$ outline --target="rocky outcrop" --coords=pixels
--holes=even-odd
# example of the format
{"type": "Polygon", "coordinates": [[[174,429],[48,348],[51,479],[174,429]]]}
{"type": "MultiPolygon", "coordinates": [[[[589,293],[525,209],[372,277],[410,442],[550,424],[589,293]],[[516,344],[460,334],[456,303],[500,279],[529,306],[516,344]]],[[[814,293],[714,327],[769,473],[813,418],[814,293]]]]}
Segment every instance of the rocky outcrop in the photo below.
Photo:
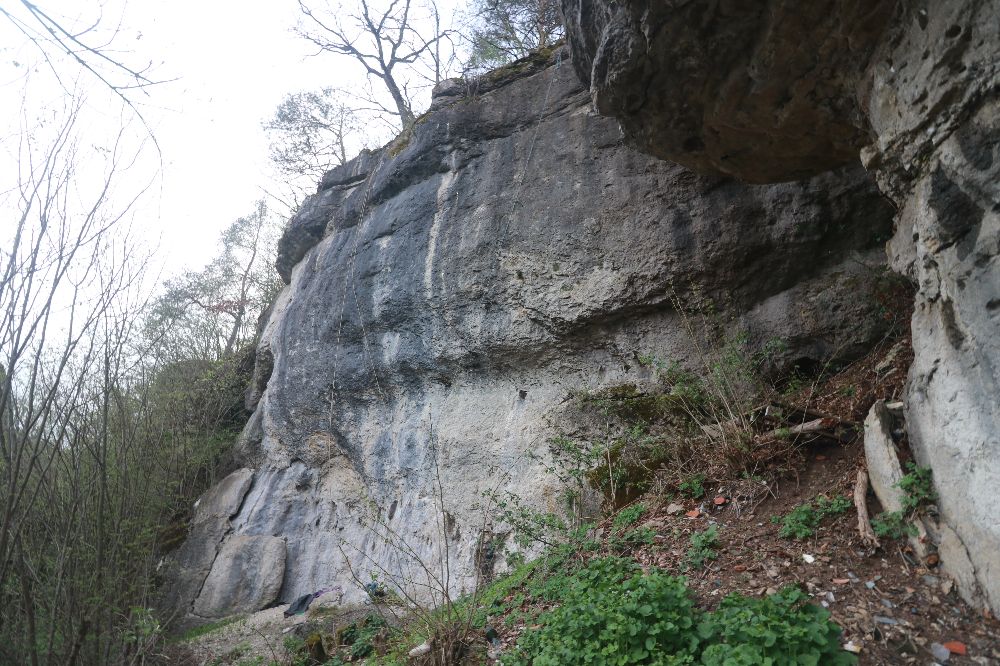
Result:
{"type": "Polygon", "coordinates": [[[186,540],[176,554],[171,558],[165,577],[171,580],[165,588],[165,606],[179,613],[183,623],[187,624],[185,616],[191,614],[193,601],[199,598],[206,580],[213,571],[221,544],[231,531],[230,519],[238,514],[253,480],[253,471],[243,468],[233,472],[220,481],[201,497],[197,503],[186,540]]]}
{"type": "Polygon", "coordinates": [[[994,490],[1000,478],[1000,219],[1000,115],[997,110],[1000,73],[1000,3],[996,0],[963,0],[861,3],[835,0],[804,5],[775,0],[742,3],[564,0],[567,28],[579,71],[601,111],[619,118],[627,138],[642,149],[707,173],[728,173],[750,182],[775,182],[820,172],[861,158],[881,188],[897,205],[895,234],[888,247],[893,267],[919,285],[912,325],[915,358],[908,386],[907,419],[915,455],[935,471],[943,526],[966,553],[943,561],[963,569],[959,587],[968,600],[1000,610],[1000,534],[994,490]]]}
{"type": "Polygon", "coordinates": [[[1000,506],[995,500],[1000,477],[1000,54],[1000,1],[930,3],[925,10],[907,7],[899,16],[899,25],[871,63],[872,91],[867,110],[878,139],[861,154],[881,186],[899,205],[895,234],[889,246],[892,266],[919,284],[912,324],[914,355],[907,395],[907,424],[918,460],[933,469],[944,531],[940,553],[966,597],[1000,612],[1000,506]]]}
{"type": "Polygon", "coordinates": [[[895,0],[854,1],[824,0],[806,3],[784,0],[719,3],[700,0],[692,2],[564,0],[563,7],[575,66],[601,113],[618,118],[626,138],[648,152],[704,172],[726,173],[756,184],[804,178],[842,165],[858,163],[858,150],[872,140],[855,91],[893,13],[895,0]]]}
{"type": "MultiPolygon", "coordinates": [[[[482,553],[501,551],[508,529],[487,507],[483,492],[514,493],[540,509],[560,510],[560,485],[547,471],[548,439],[574,426],[561,417],[570,391],[651,381],[651,371],[636,361],[643,354],[699,367],[699,349],[743,332],[757,348],[778,337],[788,345],[779,361],[852,356],[881,332],[871,293],[884,264],[880,243],[889,230],[890,209],[858,166],[802,182],[752,187],[721,176],[702,176],[625,146],[616,122],[595,113],[564,52],[519,63],[464,90],[443,86],[434,108],[406,135],[329,173],[286,230],[278,265],[287,282],[262,334],[252,399],[257,408],[244,434],[243,454],[254,470],[253,482],[217,544],[227,554],[237,538],[266,537],[285,541],[281,600],[342,583],[346,602],[364,595],[351,580],[369,581],[371,574],[434,588],[469,589],[493,560],[482,553]],[[688,335],[692,309],[715,311],[705,338],[695,341],[688,335]]],[[[247,608],[243,596],[218,597],[214,568],[204,591],[183,600],[182,608],[247,608]]]]}

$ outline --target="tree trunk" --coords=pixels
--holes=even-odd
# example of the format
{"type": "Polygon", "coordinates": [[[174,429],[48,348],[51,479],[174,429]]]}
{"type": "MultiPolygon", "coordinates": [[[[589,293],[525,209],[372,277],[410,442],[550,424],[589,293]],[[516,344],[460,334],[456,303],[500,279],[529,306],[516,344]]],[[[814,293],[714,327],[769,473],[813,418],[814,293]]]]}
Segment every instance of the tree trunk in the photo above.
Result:
{"type": "Polygon", "coordinates": [[[412,127],[415,123],[415,117],[408,102],[393,78],[388,72],[384,79],[386,86],[392,97],[397,109],[401,124],[401,129],[406,130],[412,127]]]}

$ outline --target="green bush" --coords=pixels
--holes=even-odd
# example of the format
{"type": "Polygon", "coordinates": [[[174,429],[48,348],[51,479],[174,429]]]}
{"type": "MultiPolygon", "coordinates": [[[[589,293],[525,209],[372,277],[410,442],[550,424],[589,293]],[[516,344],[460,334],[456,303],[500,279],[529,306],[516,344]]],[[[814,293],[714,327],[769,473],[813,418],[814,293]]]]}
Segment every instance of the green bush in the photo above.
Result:
{"type": "Polygon", "coordinates": [[[581,572],[570,585],[564,605],[542,616],[543,628],[524,634],[512,658],[504,662],[512,665],[559,666],[570,664],[676,664],[693,663],[690,656],[699,643],[695,628],[697,612],[682,579],[658,573],[634,575],[621,582],[606,584],[622,569],[617,563],[607,567],[607,560],[597,560],[581,572]]]}
{"type": "Polygon", "coordinates": [[[898,539],[910,535],[916,535],[916,528],[909,522],[901,511],[883,512],[870,520],[873,531],[880,538],[898,539]]]}
{"type": "Polygon", "coordinates": [[[696,608],[683,579],[656,572],[643,575],[634,562],[617,558],[596,559],[563,582],[560,606],[539,616],[539,628],[525,631],[511,655],[503,660],[509,666],[559,666],[570,664],[605,666],[705,664],[711,666],[822,664],[845,665],[856,663],[854,656],[840,649],[840,632],[825,609],[806,603],[808,596],[793,587],[761,600],[732,595],[723,601],[718,610],[709,614],[696,608]]]}
{"type": "Polygon", "coordinates": [[[636,523],[646,511],[645,505],[641,503],[635,503],[621,510],[615,517],[613,521],[613,527],[618,530],[621,530],[636,523]]]}
{"type": "Polygon", "coordinates": [[[896,485],[905,493],[902,501],[904,513],[910,515],[916,514],[920,509],[936,501],[937,497],[933,487],[930,468],[917,466],[913,461],[907,464],[908,473],[904,475],[896,485]]]}
{"type": "Polygon", "coordinates": [[[933,487],[930,468],[920,467],[910,461],[907,465],[908,472],[895,485],[903,491],[902,510],[881,513],[870,521],[873,530],[878,537],[894,539],[917,535],[917,530],[911,520],[920,514],[926,506],[936,501],[937,497],[933,487]]]}
{"type": "Polygon", "coordinates": [[[348,646],[348,652],[354,661],[368,656],[373,652],[375,644],[387,626],[386,620],[378,614],[371,613],[361,621],[351,624],[342,630],[338,638],[343,645],[348,646]]]}
{"type": "Polygon", "coordinates": [[[717,558],[716,549],[719,543],[717,526],[713,525],[701,532],[697,532],[691,535],[690,542],[690,547],[686,553],[685,560],[685,567],[697,569],[703,568],[706,562],[717,558]]]}
{"type": "Polygon", "coordinates": [[[704,483],[706,479],[705,475],[700,473],[692,476],[683,481],[678,485],[678,489],[682,494],[695,499],[699,499],[705,496],[705,492],[704,483]]]}
{"type": "Polygon", "coordinates": [[[731,595],[724,600],[716,612],[707,615],[698,628],[698,635],[707,645],[701,655],[701,663],[706,666],[779,665],[811,665],[836,666],[856,663],[854,656],[842,650],[840,644],[840,629],[830,621],[829,611],[808,602],[808,596],[796,588],[789,587],[773,595],[758,599],[731,595]]]}
{"type": "Polygon", "coordinates": [[[824,518],[828,516],[840,514],[847,510],[851,505],[851,501],[845,496],[840,496],[830,499],[824,496],[819,496],[814,503],[806,503],[796,507],[782,518],[774,517],[772,522],[780,522],[782,526],[778,535],[784,538],[804,539],[811,536],[824,518]]]}

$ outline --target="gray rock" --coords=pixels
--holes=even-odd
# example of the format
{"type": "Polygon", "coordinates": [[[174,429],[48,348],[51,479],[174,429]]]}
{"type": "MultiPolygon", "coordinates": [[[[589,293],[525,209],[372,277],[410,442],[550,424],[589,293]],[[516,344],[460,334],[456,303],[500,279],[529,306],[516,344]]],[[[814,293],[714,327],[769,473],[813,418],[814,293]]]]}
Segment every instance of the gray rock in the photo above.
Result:
{"type": "MultiPolygon", "coordinates": [[[[913,257],[898,251],[892,256],[893,266],[915,278],[920,286],[912,322],[914,355],[907,391],[907,427],[918,462],[931,466],[939,496],[940,515],[967,550],[986,600],[994,610],[1000,610],[1000,524],[996,519],[1000,504],[996,489],[1000,483],[1000,265],[1000,135],[1000,109],[995,101],[983,105],[962,128],[954,132],[931,155],[919,159],[927,175],[917,180],[899,213],[899,230],[893,248],[898,249],[905,236],[916,240],[913,257]],[[987,162],[967,159],[961,144],[971,141],[992,149],[991,166],[984,170],[977,167],[987,162]]],[[[983,603],[974,587],[959,585],[964,597],[974,603],[983,603]]]]}
{"type": "Polygon", "coordinates": [[[697,0],[690,2],[663,2],[659,0],[563,0],[563,9],[575,67],[602,113],[618,118],[627,139],[651,153],[701,171],[730,174],[748,182],[766,183],[802,178],[858,161],[858,150],[871,140],[854,92],[897,4],[891,0],[874,0],[862,3],[827,0],[805,3],[780,0],[722,3],[697,0]]]}
{"type": "Polygon", "coordinates": [[[167,560],[164,575],[170,582],[164,588],[163,606],[172,613],[177,613],[177,628],[185,628],[193,624],[188,617],[193,603],[198,596],[214,564],[221,542],[230,531],[230,517],[239,513],[244,498],[252,483],[253,471],[243,468],[232,472],[203,495],[196,504],[194,515],[186,539],[179,549],[167,560]]]}
{"type": "Polygon", "coordinates": [[[870,484],[884,510],[890,512],[902,511],[904,492],[897,486],[904,475],[891,434],[893,427],[893,418],[886,407],[884,401],[878,400],[872,407],[864,424],[864,444],[870,484]]]}
{"type": "Polygon", "coordinates": [[[282,585],[286,554],[284,541],[280,538],[258,535],[251,536],[242,535],[229,537],[222,546],[193,608],[194,615],[204,618],[216,618],[238,613],[247,613],[259,610],[276,600],[282,585]]]}
{"type": "MultiPolygon", "coordinates": [[[[723,177],[703,177],[625,146],[616,121],[598,116],[563,53],[495,73],[474,94],[422,117],[412,132],[329,173],[285,230],[278,265],[287,282],[263,331],[251,401],[257,407],[242,439],[242,454],[258,471],[232,524],[232,535],[277,537],[286,541],[281,600],[341,583],[348,603],[366,598],[356,583],[376,572],[385,582],[458,594],[505,565],[502,556],[482,559],[483,543],[501,554],[511,529],[482,493],[517,494],[535,509],[560,512],[566,503],[558,480],[548,473],[550,438],[576,428],[567,398],[573,391],[652,382],[652,372],[636,361],[646,354],[704,371],[703,353],[743,332],[751,350],[777,338],[788,344],[772,362],[856,356],[884,331],[873,290],[883,269],[879,234],[888,234],[891,211],[858,166],[787,185],[748,186],[723,177]],[[710,318],[689,314],[712,309],[710,318]]],[[[223,602],[212,599],[212,612],[222,612],[223,602]]]]}
{"type": "Polygon", "coordinates": [[[1000,61],[1000,0],[948,0],[932,3],[859,3],[835,0],[804,5],[777,0],[722,4],[705,2],[661,3],[644,0],[563,0],[568,36],[580,74],[602,112],[618,117],[629,140],[650,153],[674,159],[704,173],[730,173],[750,182],[777,181],[821,171],[860,157],[880,187],[897,204],[896,233],[887,247],[893,268],[918,284],[912,327],[914,356],[907,389],[908,435],[918,461],[933,467],[942,518],[966,553],[951,559],[974,579],[955,573],[965,599],[1000,610],[1000,501],[994,491],[1000,481],[1000,225],[1000,61]]]}
{"type": "Polygon", "coordinates": [[[242,468],[231,473],[207,491],[196,503],[196,513],[193,521],[195,525],[211,520],[221,518],[227,519],[237,514],[240,508],[253,479],[253,473],[250,469],[242,468]]]}
{"type": "Polygon", "coordinates": [[[871,63],[872,93],[865,110],[878,138],[862,155],[883,190],[899,204],[896,233],[889,247],[892,266],[919,284],[912,323],[914,360],[909,376],[906,402],[908,435],[918,461],[933,470],[944,534],[938,540],[943,567],[955,576],[962,594],[970,602],[1000,610],[1000,500],[995,491],[1000,480],[1000,315],[1000,106],[995,95],[1000,83],[1000,3],[996,0],[949,1],[904,9],[871,63]]]}

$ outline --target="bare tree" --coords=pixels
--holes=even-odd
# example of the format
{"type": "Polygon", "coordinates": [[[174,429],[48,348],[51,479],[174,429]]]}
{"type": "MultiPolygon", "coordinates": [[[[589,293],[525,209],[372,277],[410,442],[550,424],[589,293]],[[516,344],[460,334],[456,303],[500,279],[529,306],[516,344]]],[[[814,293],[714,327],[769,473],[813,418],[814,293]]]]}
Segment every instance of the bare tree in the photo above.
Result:
{"type": "Polygon", "coordinates": [[[288,94],[277,108],[273,117],[262,125],[271,138],[270,147],[271,158],[280,174],[294,179],[305,176],[313,186],[327,171],[348,161],[355,151],[365,146],[366,134],[362,117],[349,104],[343,91],[329,87],[316,91],[306,91],[288,94]]]}
{"type": "Polygon", "coordinates": [[[528,55],[533,50],[550,46],[563,37],[563,22],[558,0],[473,0],[471,7],[471,20],[466,31],[470,47],[469,69],[490,69],[528,55]]]}
{"type": "MultiPolygon", "coordinates": [[[[263,205],[227,228],[211,275],[221,288],[191,298],[191,321],[213,318],[211,357],[146,335],[152,313],[142,275],[147,257],[138,254],[128,221],[135,200],[110,197],[135,157],[120,136],[105,150],[85,150],[78,102],[70,101],[57,125],[23,128],[18,159],[21,169],[15,187],[0,191],[0,202],[9,223],[0,224],[0,608],[0,664],[140,664],[149,657],[159,637],[160,621],[154,614],[156,561],[185,532],[185,511],[209,483],[239,428],[246,377],[240,376],[237,349],[253,340],[256,319],[277,280],[268,262],[271,232],[263,205]]],[[[183,339],[186,330],[169,326],[163,335],[183,339]]]]}
{"type": "MultiPolygon", "coordinates": [[[[116,536],[138,496],[122,496],[113,486],[143,482],[129,467],[129,445],[112,426],[128,427],[128,419],[117,423],[113,410],[122,393],[114,386],[130,356],[123,337],[136,322],[131,300],[144,263],[132,254],[127,221],[134,198],[113,209],[110,194],[117,177],[134,159],[122,140],[124,128],[104,155],[107,162],[88,154],[87,177],[82,174],[76,140],[79,104],[71,99],[49,141],[36,142],[32,128],[22,129],[19,156],[20,172],[16,187],[6,192],[4,211],[13,218],[3,232],[5,250],[0,256],[0,410],[0,584],[0,603],[11,612],[0,613],[0,662],[33,664],[82,661],[85,641],[88,661],[109,663],[117,610],[138,598],[122,591],[134,583],[117,579],[113,574],[130,546],[116,536]]],[[[129,493],[141,491],[141,485],[131,485],[129,493]]]]}
{"type": "Polygon", "coordinates": [[[386,113],[397,118],[400,128],[407,129],[415,123],[413,96],[421,81],[425,86],[435,84],[443,79],[454,56],[450,43],[452,31],[442,27],[442,18],[435,3],[419,6],[411,0],[390,0],[380,3],[376,0],[358,0],[358,7],[353,11],[338,7],[319,11],[310,7],[306,0],[298,0],[303,19],[296,32],[324,52],[351,57],[364,68],[366,75],[381,86],[389,96],[392,105],[382,104],[376,95],[368,100],[386,113]]]}

